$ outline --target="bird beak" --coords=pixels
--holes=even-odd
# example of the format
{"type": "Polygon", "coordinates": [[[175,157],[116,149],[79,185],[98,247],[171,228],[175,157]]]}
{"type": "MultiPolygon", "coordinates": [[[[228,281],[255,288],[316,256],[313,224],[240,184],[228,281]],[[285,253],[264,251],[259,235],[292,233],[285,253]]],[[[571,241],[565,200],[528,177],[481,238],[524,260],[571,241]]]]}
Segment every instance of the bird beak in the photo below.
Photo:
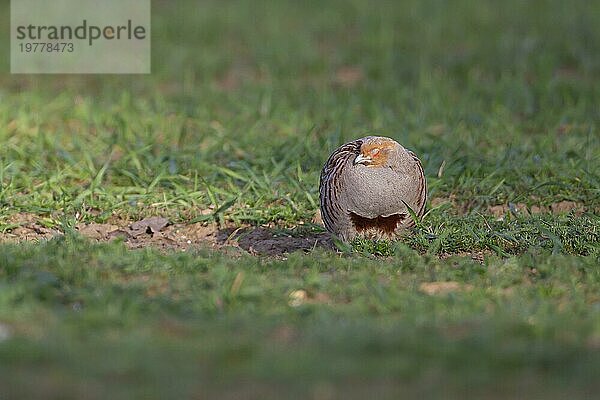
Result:
{"type": "Polygon", "coordinates": [[[358,164],[362,164],[366,165],[371,163],[372,161],[371,157],[366,157],[361,154],[360,154],[355,158],[354,163],[354,165],[358,164]]]}

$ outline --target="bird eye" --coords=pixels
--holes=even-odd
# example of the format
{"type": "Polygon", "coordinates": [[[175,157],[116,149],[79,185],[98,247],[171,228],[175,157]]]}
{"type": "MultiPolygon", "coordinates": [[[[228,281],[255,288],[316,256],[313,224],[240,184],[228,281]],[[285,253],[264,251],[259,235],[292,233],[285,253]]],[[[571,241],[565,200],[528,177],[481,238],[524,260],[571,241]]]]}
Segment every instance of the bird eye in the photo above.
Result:
{"type": "Polygon", "coordinates": [[[372,157],[376,157],[379,153],[381,151],[377,148],[373,148],[375,149],[370,150],[370,152],[369,152],[372,157]]]}

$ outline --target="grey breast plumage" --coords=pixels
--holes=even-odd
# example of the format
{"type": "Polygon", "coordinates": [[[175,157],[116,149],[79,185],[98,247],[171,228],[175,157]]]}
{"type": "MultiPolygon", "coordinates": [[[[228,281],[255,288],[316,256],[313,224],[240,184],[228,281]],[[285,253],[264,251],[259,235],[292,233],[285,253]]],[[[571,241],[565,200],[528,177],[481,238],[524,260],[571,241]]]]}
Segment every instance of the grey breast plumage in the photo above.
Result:
{"type": "Polygon", "coordinates": [[[421,163],[415,154],[389,138],[370,136],[342,145],[331,154],[323,168],[320,179],[320,203],[322,219],[327,230],[348,242],[358,236],[370,238],[392,238],[402,234],[415,225],[408,209],[410,207],[418,217],[423,216],[426,199],[426,182],[421,163]],[[382,142],[389,149],[385,164],[375,166],[354,163],[364,146],[376,146],[382,142]]]}

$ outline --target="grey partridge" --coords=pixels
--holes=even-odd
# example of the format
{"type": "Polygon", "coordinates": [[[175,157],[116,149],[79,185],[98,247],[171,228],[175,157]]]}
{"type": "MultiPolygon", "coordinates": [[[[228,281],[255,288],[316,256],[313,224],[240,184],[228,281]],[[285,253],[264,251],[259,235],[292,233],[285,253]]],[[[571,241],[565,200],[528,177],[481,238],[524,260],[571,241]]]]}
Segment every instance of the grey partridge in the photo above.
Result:
{"type": "Polygon", "coordinates": [[[421,163],[414,153],[406,149],[394,140],[386,137],[368,136],[345,144],[332,153],[323,168],[320,178],[320,204],[322,219],[327,230],[344,241],[351,241],[357,237],[373,239],[394,238],[401,235],[415,225],[409,211],[409,206],[419,218],[423,215],[427,193],[426,181],[421,163]]]}

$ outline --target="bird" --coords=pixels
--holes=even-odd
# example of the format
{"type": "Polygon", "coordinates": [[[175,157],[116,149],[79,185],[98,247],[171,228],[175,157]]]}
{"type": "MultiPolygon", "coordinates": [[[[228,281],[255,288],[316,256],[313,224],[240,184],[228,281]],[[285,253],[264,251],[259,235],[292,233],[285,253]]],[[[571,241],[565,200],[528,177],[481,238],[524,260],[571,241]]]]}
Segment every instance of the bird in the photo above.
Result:
{"type": "Polygon", "coordinates": [[[427,196],[427,184],[422,165],[416,154],[407,149],[391,138],[378,136],[367,136],[344,144],[330,155],[321,171],[319,188],[321,217],[327,231],[345,242],[352,242],[355,238],[376,239],[395,239],[407,233],[416,224],[409,208],[420,218],[424,213],[427,196]]]}

